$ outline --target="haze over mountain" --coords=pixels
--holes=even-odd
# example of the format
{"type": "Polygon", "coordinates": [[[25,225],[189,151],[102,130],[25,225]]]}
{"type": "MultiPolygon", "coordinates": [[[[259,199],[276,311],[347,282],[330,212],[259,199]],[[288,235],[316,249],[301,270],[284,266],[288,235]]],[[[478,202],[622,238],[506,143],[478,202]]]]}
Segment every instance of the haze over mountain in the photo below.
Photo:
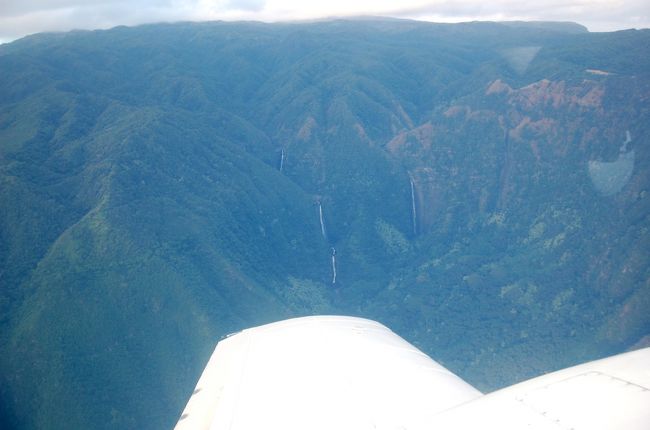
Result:
{"type": "Polygon", "coordinates": [[[31,36],[0,47],[0,350],[0,423],[2,428],[172,428],[216,342],[224,335],[250,326],[299,315],[331,313],[357,315],[379,320],[477,387],[486,391],[553,369],[648,344],[650,333],[650,150],[650,30],[592,34],[576,24],[477,23],[452,25],[373,19],[294,24],[230,23],[171,24],[31,36]]]}
{"type": "Polygon", "coordinates": [[[575,21],[596,32],[646,28],[650,27],[650,6],[646,0],[564,0],[561,4],[553,0],[538,0],[534,2],[522,2],[510,0],[448,0],[442,1],[420,0],[402,0],[398,3],[390,0],[339,0],[317,1],[273,0],[72,0],[4,0],[0,6],[0,43],[11,41],[31,34],[54,31],[107,29],[120,25],[136,25],[165,22],[231,21],[283,22],[372,16],[397,18],[442,23],[452,23],[482,21],[575,21]]]}

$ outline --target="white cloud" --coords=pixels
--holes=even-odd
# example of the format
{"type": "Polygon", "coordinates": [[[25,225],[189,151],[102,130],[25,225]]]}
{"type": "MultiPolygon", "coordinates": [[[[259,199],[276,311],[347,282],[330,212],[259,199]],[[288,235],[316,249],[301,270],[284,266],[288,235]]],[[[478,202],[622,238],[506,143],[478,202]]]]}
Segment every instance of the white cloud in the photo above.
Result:
{"type": "Polygon", "coordinates": [[[445,22],[453,22],[479,20],[542,20],[575,21],[585,25],[593,31],[607,31],[625,28],[650,28],[650,2],[646,0],[541,0],[533,1],[503,0],[402,0],[397,7],[395,0],[329,0],[325,1],[285,0],[0,0],[0,41],[12,39],[35,32],[77,29],[107,28],[118,25],[132,25],[151,22],[191,20],[251,20],[276,21],[320,18],[338,16],[377,15],[445,22]]]}
{"type": "Polygon", "coordinates": [[[173,20],[178,16],[178,10],[163,4],[165,2],[151,2],[142,4],[137,7],[126,1],[112,1],[78,4],[72,1],[59,1],[57,7],[50,6],[43,9],[22,10],[20,14],[0,15],[0,38],[13,38],[42,31],[64,31],[74,29],[88,29],[107,28],[122,24],[127,25],[134,25],[147,22],[173,20]]]}
{"type": "Polygon", "coordinates": [[[397,16],[430,21],[449,22],[454,22],[480,20],[526,20],[549,21],[573,21],[585,25],[593,31],[609,31],[630,28],[650,28],[650,3],[646,0],[544,0],[535,2],[516,0],[495,0],[488,2],[481,0],[441,0],[431,1],[421,7],[411,8],[407,7],[394,10],[391,16],[397,16]]]}
{"type": "Polygon", "coordinates": [[[228,0],[224,5],[225,10],[234,10],[247,11],[258,12],[264,9],[266,2],[265,0],[228,0]]]}

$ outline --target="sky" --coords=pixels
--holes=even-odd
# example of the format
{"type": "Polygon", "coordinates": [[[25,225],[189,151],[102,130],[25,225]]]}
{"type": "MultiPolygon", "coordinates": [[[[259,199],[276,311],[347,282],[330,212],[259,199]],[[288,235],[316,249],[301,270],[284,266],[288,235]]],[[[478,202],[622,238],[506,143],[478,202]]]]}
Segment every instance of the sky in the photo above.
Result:
{"type": "Polygon", "coordinates": [[[529,20],[573,21],[585,25],[591,31],[612,31],[631,28],[650,28],[650,0],[420,0],[253,0],[0,0],[0,42],[7,42],[29,34],[48,31],[65,31],[75,29],[103,29],[121,25],[133,25],[156,22],[223,20],[256,20],[269,22],[367,15],[395,17],[437,22],[529,20]]]}

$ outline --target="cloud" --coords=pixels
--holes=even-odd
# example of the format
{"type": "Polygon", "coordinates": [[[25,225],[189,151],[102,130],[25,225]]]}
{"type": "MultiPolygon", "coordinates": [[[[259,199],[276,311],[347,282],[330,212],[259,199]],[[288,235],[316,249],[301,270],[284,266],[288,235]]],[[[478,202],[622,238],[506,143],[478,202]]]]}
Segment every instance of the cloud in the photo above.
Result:
{"type": "Polygon", "coordinates": [[[0,15],[0,38],[7,39],[44,31],[65,31],[73,29],[96,29],[107,28],[122,24],[127,25],[133,25],[149,22],[179,20],[179,9],[169,0],[160,0],[142,1],[136,5],[132,2],[124,0],[103,1],[95,0],[84,1],[70,0],[57,0],[50,2],[45,2],[44,7],[39,8],[36,0],[31,0],[23,5],[14,5],[11,1],[3,4],[0,15]]]}
{"type": "Polygon", "coordinates": [[[146,9],[159,8],[175,8],[175,0],[139,0],[135,1],[121,0],[18,0],[3,0],[0,4],[0,15],[4,18],[14,16],[22,16],[35,13],[46,13],[67,10],[90,10],[95,9],[100,10],[114,9],[118,8],[123,9],[130,5],[131,9],[138,8],[146,9]]]}
{"type": "Polygon", "coordinates": [[[28,34],[45,31],[64,31],[72,29],[93,29],[108,28],[119,25],[134,25],[143,23],[191,20],[200,21],[221,19],[226,20],[251,20],[274,21],[321,18],[335,16],[380,15],[443,22],[453,22],[479,20],[540,20],[575,21],[585,25],[593,31],[607,31],[626,28],[650,28],[650,2],[643,0],[540,0],[533,2],[513,0],[402,0],[397,7],[395,0],[338,0],[316,1],[294,0],[0,0],[0,41],[13,39],[28,34]]]}
{"type": "Polygon", "coordinates": [[[233,10],[248,11],[257,12],[263,10],[266,4],[266,0],[229,0],[224,4],[225,10],[233,10]]]}
{"type": "Polygon", "coordinates": [[[264,0],[83,0],[0,0],[0,39],[9,40],[32,33],[54,31],[66,31],[74,29],[105,29],[120,25],[135,25],[156,22],[170,22],[190,20],[203,21],[201,20],[217,19],[232,10],[252,11],[264,6],[264,0]]]}
{"type": "Polygon", "coordinates": [[[643,0],[550,0],[531,2],[523,2],[519,0],[494,0],[487,2],[480,0],[442,0],[429,2],[425,5],[411,8],[407,7],[395,9],[391,12],[393,16],[433,21],[452,22],[478,20],[526,20],[549,21],[573,21],[585,25],[593,31],[609,31],[630,28],[650,28],[650,2],[643,0]]]}

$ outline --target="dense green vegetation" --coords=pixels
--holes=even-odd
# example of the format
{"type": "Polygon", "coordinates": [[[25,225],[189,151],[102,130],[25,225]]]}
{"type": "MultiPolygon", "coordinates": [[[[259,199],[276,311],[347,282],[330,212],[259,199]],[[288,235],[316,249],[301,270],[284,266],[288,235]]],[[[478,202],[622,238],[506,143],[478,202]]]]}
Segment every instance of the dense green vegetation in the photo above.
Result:
{"type": "Polygon", "coordinates": [[[34,35],[0,47],[0,428],[172,428],[216,342],[224,335],[254,325],[299,315],[338,313],[363,316],[381,321],[479,388],[489,390],[546,371],[642,345],[650,334],[650,151],[650,30],[591,34],[576,25],[482,23],[441,25],[389,19],[292,24],[226,23],[155,25],[100,31],[34,35]],[[337,282],[332,285],[331,250],[336,248],[337,282]],[[599,189],[594,171],[609,184],[606,193],[599,189]]]}

